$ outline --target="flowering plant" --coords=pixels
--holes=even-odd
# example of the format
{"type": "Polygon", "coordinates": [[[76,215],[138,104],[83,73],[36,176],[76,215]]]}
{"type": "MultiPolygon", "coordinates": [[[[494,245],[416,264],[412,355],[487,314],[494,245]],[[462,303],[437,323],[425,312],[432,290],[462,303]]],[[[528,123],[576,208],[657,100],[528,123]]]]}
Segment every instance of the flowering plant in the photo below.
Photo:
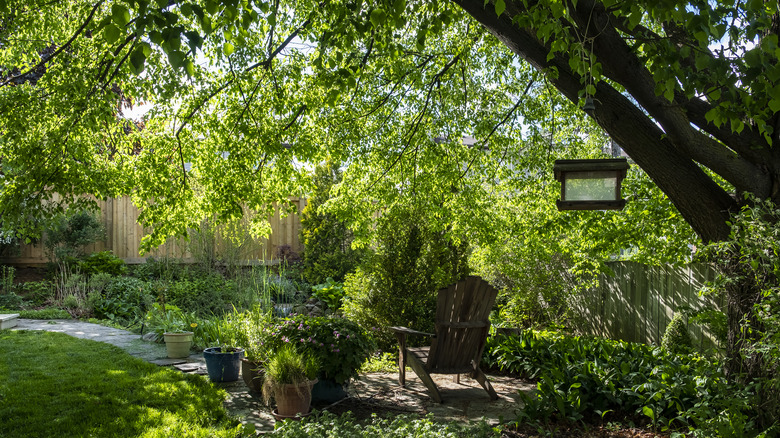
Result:
{"type": "Polygon", "coordinates": [[[259,338],[262,345],[271,351],[277,351],[286,345],[293,345],[298,351],[311,354],[316,358],[320,365],[320,377],[332,380],[339,384],[347,382],[351,377],[355,377],[362,364],[376,348],[373,337],[354,322],[340,317],[311,317],[303,315],[292,315],[294,316],[268,324],[262,328],[259,338]]]}

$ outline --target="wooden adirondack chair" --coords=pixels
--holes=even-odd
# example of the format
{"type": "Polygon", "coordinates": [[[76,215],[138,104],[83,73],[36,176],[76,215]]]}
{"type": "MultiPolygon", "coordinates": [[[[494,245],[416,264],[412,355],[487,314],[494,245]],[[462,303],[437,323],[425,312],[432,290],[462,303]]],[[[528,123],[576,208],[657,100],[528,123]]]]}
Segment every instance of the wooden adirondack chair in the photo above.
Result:
{"type": "Polygon", "coordinates": [[[435,323],[435,334],[416,331],[405,327],[391,327],[398,337],[399,343],[399,384],[405,387],[405,367],[407,362],[427,387],[433,399],[438,403],[442,402],[441,395],[430,374],[455,374],[455,381],[459,382],[460,373],[468,373],[482,385],[492,401],[498,399],[497,394],[479,366],[490,325],[488,317],[497,295],[497,290],[479,277],[471,276],[439,291],[435,323]],[[411,348],[406,346],[406,335],[422,335],[431,337],[431,347],[411,348]]]}

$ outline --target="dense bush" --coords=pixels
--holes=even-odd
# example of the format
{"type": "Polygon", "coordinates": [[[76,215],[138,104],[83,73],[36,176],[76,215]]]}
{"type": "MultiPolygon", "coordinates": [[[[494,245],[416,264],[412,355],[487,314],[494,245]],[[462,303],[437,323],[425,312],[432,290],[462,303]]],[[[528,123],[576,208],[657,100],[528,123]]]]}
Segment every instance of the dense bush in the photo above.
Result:
{"type": "Polygon", "coordinates": [[[662,340],[661,345],[667,352],[675,354],[685,354],[692,351],[692,342],[687,325],[684,319],[684,315],[680,313],[675,313],[672,319],[666,328],[662,340]]]}
{"type": "Polygon", "coordinates": [[[123,275],[128,271],[124,261],[120,258],[116,256],[110,251],[102,251],[88,255],[78,262],[78,266],[81,273],[89,276],[101,273],[104,273],[116,276],[123,275]]]}
{"type": "Polygon", "coordinates": [[[567,326],[570,318],[570,302],[571,291],[576,289],[575,279],[570,270],[571,264],[560,254],[550,253],[546,248],[520,246],[515,242],[515,247],[511,244],[477,249],[469,261],[476,273],[500,290],[496,302],[498,309],[496,322],[511,327],[522,327],[531,328],[557,326],[567,326]]]}
{"type": "Polygon", "coordinates": [[[130,325],[140,322],[154,299],[149,283],[133,277],[112,277],[101,289],[97,288],[91,292],[88,298],[88,303],[97,318],[110,320],[121,324],[130,325]]]}
{"type": "Polygon", "coordinates": [[[184,279],[168,283],[165,298],[167,302],[196,313],[198,316],[220,315],[232,309],[233,304],[240,308],[246,303],[240,302],[234,303],[234,298],[237,298],[237,289],[234,280],[226,280],[219,272],[188,279],[184,279]]]}
{"type": "Polygon", "coordinates": [[[320,412],[299,421],[287,421],[278,426],[270,436],[288,438],[326,438],[330,437],[349,438],[369,437],[398,438],[414,437],[419,438],[450,438],[471,437],[475,438],[500,437],[500,432],[488,426],[484,421],[472,426],[464,426],[453,423],[446,423],[436,422],[431,414],[423,418],[410,415],[395,416],[388,418],[372,417],[370,422],[364,424],[358,421],[349,413],[338,417],[328,412],[320,412]]]}
{"type": "Polygon", "coordinates": [[[322,284],[329,276],[341,282],[346,275],[354,270],[363,255],[363,250],[356,250],[351,247],[352,234],[345,224],[332,214],[317,211],[330,197],[330,191],[333,185],[341,181],[341,173],[337,163],[329,162],[315,169],[314,181],[316,188],[314,193],[308,198],[306,206],[301,215],[301,240],[305,246],[302,258],[304,278],[311,284],[322,284]]]}
{"type": "MultiPolygon", "coordinates": [[[[344,314],[364,327],[378,327],[382,329],[392,326],[404,326],[423,331],[433,331],[437,290],[459,280],[469,274],[466,261],[467,244],[453,242],[450,236],[440,230],[428,228],[422,212],[395,206],[381,218],[376,232],[377,244],[376,253],[365,261],[354,274],[348,275],[344,285],[346,296],[343,305],[344,314]]],[[[381,348],[390,350],[395,342],[394,338],[386,329],[381,335],[381,348]]]]}
{"type": "Polygon", "coordinates": [[[687,430],[697,436],[756,436],[756,408],[753,404],[754,387],[730,387],[720,366],[713,360],[693,355],[684,356],[668,354],[662,349],[645,345],[527,330],[512,336],[500,335],[489,338],[485,358],[490,365],[537,380],[537,393],[530,397],[524,395],[524,404],[517,421],[597,421],[610,418],[643,418],[659,430],[687,430]]]}
{"type": "Polygon", "coordinates": [[[321,367],[321,377],[334,380],[338,383],[343,383],[356,376],[357,372],[376,347],[371,334],[355,323],[344,318],[332,317],[310,317],[302,315],[295,315],[289,318],[278,321],[265,326],[259,336],[261,346],[272,352],[279,350],[283,345],[292,344],[302,352],[310,353],[317,359],[321,367]]]}
{"type": "Polygon", "coordinates": [[[71,211],[54,219],[46,231],[45,245],[51,259],[54,263],[71,265],[84,255],[84,247],[101,240],[105,237],[105,229],[99,218],[94,214],[85,210],[71,211]]]}
{"type": "Polygon", "coordinates": [[[54,284],[47,280],[42,280],[40,281],[32,281],[24,283],[20,287],[20,292],[31,307],[39,307],[49,303],[54,299],[54,284]]]}

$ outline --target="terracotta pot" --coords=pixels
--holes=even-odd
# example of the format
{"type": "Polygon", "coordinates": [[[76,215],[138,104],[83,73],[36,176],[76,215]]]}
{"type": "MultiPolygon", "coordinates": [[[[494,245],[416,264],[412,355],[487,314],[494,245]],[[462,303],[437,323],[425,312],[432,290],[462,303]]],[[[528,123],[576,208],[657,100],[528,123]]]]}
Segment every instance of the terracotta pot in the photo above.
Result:
{"type": "Polygon", "coordinates": [[[310,410],[311,400],[311,388],[317,383],[316,379],[296,385],[294,384],[284,384],[275,389],[274,396],[277,406],[277,412],[279,416],[287,417],[291,417],[297,414],[308,414],[310,410]]]}
{"type": "Polygon", "coordinates": [[[193,332],[184,332],[180,333],[164,333],[164,337],[168,358],[186,358],[190,356],[189,352],[191,347],[193,336],[193,332]]]}
{"type": "Polygon", "coordinates": [[[241,360],[241,374],[244,381],[248,388],[252,391],[260,393],[262,390],[264,379],[265,370],[263,368],[263,363],[259,361],[252,361],[243,357],[241,360]]]}

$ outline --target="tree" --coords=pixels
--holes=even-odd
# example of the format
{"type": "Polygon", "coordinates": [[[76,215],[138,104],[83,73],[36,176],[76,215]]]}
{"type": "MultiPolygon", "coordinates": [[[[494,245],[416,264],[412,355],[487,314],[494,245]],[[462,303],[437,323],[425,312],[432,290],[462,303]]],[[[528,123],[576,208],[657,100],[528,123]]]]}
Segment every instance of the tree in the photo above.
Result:
{"type": "MultiPolygon", "coordinates": [[[[505,168],[505,159],[536,145],[540,133],[526,127],[567,106],[554,99],[549,107],[540,98],[550,86],[577,106],[590,97],[596,108],[588,114],[631,156],[705,242],[728,239],[730,219],[745,202],[744,193],[779,202],[780,66],[778,62],[778,4],[774,1],[539,0],[371,1],[126,0],[73,0],[55,3],[2,0],[0,4],[0,64],[6,68],[0,86],[4,186],[0,195],[4,225],[23,216],[17,206],[36,202],[51,192],[107,196],[129,192],[143,208],[142,222],[155,228],[147,244],[160,243],[165,236],[183,232],[208,213],[225,220],[241,215],[246,208],[269,213],[271,202],[308,191],[311,183],[297,163],[318,162],[328,155],[351,165],[338,190],[344,205],[365,206],[345,212],[365,232],[376,199],[388,205],[424,196],[433,199],[430,217],[455,227],[468,227],[482,242],[497,238],[489,185],[505,168]],[[122,100],[155,102],[143,131],[132,129],[116,113],[122,100]],[[459,140],[465,134],[477,139],[471,145],[459,140]]],[[[729,290],[731,370],[745,366],[750,376],[761,375],[760,362],[739,354],[750,340],[739,325],[760,299],[753,285],[744,283],[729,290]]],[[[256,232],[268,229],[257,221],[256,232]]]]}
{"type": "Polygon", "coordinates": [[[304,278],[313,285],[324,283],[330,277],[340,282],[344,282],[344,277],[356,268],[364,251],[351,249],[352,236],[347,224],[339,220],[330,213],[318,212],[319,207],[329,200],[331,188],[341,180],[341,171],[338,164],[329,161],[316,167],[314,171],[314,183],[317,189],[308,197],[306,206],[301,215],[301,240],[304,244],[304,251],[302,257],[304,278]]]}

